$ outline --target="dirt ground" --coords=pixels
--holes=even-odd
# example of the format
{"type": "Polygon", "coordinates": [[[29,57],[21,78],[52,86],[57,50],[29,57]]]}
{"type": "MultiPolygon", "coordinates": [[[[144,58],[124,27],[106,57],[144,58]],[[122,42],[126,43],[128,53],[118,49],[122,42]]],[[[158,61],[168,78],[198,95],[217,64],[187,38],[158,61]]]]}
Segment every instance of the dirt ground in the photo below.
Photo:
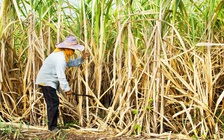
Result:
{"type": "Polygon", "coordinates": [[[126,135],[116,136],[120,131],[110,128],[106,129],[99,130],[101,129],[91,128],[80,128],[82,127],[77,128],[73,126],[74,127],[68,127],[60,126],[59,128],[60,130],[54,133],[48,130],[46,126],[36,126],[24,125],[16,123],[0,123],[0,140],[162,140],[166,139],[179,140],[192,140],[192,138],[188,136],[181,134],[165,133],[159,134],[153,133],[147,134],[143,134],[139,136],[135,135],[136,134],[125,136],[126,135]]]}
{"type": "Polygon", "coordinates": [[[4,133],[1,130],[0,137],[1,137],[0,140],[140,140],[147,139],[143,137],[139,137],[131,136],[130,137],[124,136],[117,137],[113,134],[110,134],[110,132],[95,132],[85,131],[81,131],[74,129],[62,129],[55,133],[50,132],[46,130],[40,130],[24,131],[9,133],[8,134],[4,133]]]}

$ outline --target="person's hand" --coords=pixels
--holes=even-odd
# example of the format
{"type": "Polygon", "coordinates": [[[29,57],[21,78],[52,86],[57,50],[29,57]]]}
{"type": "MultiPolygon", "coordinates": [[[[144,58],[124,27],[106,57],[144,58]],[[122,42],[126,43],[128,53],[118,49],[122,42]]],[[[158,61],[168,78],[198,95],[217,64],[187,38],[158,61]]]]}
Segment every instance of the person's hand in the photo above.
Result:
{"type": "Polygon", "coordinates": [[[71,95],[73,93],[72,90],[70,90],[66,92],[66,95],[71,95]]]}
{"type": "Polygon", "coordinates": [[[84,60],[90,56],[90,53],[88,52],[84,52],[82,55],[82,59],[84,60]]]}
{"type": "Polygon", "coordinates": [[[68,90],[70,91],[65,92],[67,100],[71,103],[75,102],[74,101],[73,91],[72,90],[68,90]]]}

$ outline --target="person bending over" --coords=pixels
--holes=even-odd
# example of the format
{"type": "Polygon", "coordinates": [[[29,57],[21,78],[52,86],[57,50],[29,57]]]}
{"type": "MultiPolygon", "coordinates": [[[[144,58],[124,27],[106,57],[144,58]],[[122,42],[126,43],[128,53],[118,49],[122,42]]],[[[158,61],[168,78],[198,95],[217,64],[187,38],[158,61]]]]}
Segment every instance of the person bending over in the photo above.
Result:
{"type": "Polygon", "coordinates": [[[72,67],[77,66],[77,67],[81,65],[88,56],[89,58],[89,53],[83,53],[83,55],[82,56],[72,60],[70,60],[70,57],[74,54],[75,50],[82,51],[84,50],[84,46],[79,44],[78,43],[76,37],[72,36],[67,36],[64,41],[58,44],[56,44],[56,48],[45,60],[38,73],[36,80],[36,84],[40,86],[42,90],[44,98],[46,102],[47,106],[48,129],[55,132],[59,130],[57,126],[58,113],[59,99],[57,95],[56,90],[60,91],[59,88],[60,88],[68,95],[73,93],[66,78],[66,74],[65,73],[66,67],[72,67]]]}

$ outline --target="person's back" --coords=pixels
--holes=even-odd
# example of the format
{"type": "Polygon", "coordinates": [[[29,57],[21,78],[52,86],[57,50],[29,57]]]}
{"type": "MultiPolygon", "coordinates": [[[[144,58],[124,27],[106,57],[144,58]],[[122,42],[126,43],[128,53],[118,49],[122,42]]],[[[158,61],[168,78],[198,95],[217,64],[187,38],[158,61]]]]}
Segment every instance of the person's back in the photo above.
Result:
{"type": "MultiPolygon", "coordinates": [[[[36,84],[41,85],[50,86],[56,89],[58,88],[59,82],[59,79],[65,80],[66,78],[64,74],[66,67],[66,63],[64,54],[61,50],[61,52],[52,52],[45,60],[40,70],[39,71],[38,76],[37,74],[36,84]]],[[[60,83],[62,86],[63,84],[64,83],[60,83]]],[[[67,82],[66,83],[67,85],[67,82]]]]}

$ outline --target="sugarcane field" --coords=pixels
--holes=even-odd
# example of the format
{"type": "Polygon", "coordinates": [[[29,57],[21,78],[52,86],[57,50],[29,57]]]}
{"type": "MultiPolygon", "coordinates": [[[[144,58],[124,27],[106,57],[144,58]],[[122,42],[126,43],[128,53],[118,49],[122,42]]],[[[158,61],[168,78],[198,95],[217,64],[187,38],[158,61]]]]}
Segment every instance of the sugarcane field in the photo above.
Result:
{"type": "Polygon", "coordinates": [[[0,140],[152,140],[224,140],[224,0],[0,0],[0,111],[0,140]]]}

